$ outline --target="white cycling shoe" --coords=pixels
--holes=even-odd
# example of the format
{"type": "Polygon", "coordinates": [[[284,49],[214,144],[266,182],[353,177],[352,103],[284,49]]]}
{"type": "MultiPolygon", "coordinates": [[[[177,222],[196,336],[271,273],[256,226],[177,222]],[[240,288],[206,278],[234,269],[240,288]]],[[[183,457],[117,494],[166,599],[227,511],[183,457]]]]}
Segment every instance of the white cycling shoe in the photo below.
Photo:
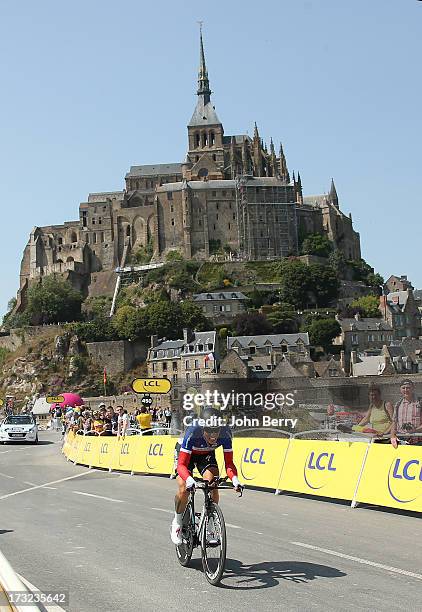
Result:
{"type": "Polygon", "coordinates": [[[173,543],[173,544],[178,545],[182,544],[182,526],[177,523],[176,519],[173,519],[171,526],[171,539],[173,543]]]}
{"type": "Polygon", "coordinates": [[[206,536],[206,542],[208,546],[213,547],[218,546],[220,543],[220,539],[217,532],[215,527],[213,518],[211,517],[208,521],[207,525],[206,536]]]}

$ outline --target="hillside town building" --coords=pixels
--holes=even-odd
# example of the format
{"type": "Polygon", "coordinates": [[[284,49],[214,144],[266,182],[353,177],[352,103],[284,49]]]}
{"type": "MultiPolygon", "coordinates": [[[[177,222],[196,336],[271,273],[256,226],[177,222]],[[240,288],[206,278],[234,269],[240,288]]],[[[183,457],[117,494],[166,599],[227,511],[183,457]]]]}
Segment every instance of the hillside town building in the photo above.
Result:
{"type": "MultiPolygon", "coordinates": [[[[86,295],[112,295],[115,283],[115,268],[125,266],[142,247],[152,252],[152,261],[162,261],[170,251],[178,251],[187,259],[207,259],[219,248],[242,260],[263,260],[298,254],[299,235],[322,233],[349,259],[360,259],[360,237],[353,227],[352,219],[341,211],[334,180],[327,194],[307,196],[303,194],[300,173],[290,175],[282,144],[277,150],[273,140],[265,144],[255,123],[252,134],[227,135],[213,104],[201,32],[200,53],[196,106],[187,127],[187,152],[183,161],[150,165],[133,165],[125,177],[125,187],[121,191],[93,193],[79,206],[79,219],[61,224],[33,228],[23,254],[20,276],[17,310],[23,308],[28,285],[50,274],[61,274],[86,295]]],[[[165,133],[165,123],[159,127],[165,133]]]]}

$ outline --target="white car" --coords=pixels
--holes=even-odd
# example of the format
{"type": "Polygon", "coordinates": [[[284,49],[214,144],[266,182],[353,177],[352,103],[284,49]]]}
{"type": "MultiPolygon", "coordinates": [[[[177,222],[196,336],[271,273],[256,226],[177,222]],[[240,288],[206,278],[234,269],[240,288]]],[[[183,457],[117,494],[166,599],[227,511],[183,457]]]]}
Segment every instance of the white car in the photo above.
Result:
{"type": "Polygon", "coordinates": [[[34,444],[38,444],[38,426],[32,415],[12,415],[5,418],[0,425],[0,443],[13,442],[29,442],[34,444]]]}

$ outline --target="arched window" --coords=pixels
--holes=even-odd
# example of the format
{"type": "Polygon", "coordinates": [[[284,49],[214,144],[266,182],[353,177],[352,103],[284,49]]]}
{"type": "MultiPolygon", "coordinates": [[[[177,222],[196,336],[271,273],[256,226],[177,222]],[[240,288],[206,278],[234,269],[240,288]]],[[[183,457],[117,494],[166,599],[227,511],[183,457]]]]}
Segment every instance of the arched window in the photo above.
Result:
{"type": "Polygon", "coordinates": [[[208,136],[206,132],[205,131],[202,135],[202,145],[203,147],[207,147],[208,145],[208,136]]]}
{"type": "Polygon", "coordinates": [[[93,234],[93,243],[96,244],[97,242],[97,235],[95,231],[93,234]]]}
{"type": "Polygon", "coordinates": [[[214,146],[215,144],[215,135],[214,131],[211,131],[210,134],[210,146],[214,146]]]}
{"type": "Polygon", "coordinates": [[[201,134],[197,133],[195,135],[195,144],[196,148],[199,148],[200,146],[200,135],[201,134]]]}
{"type": "Polygon", "coordinates": [[[131,227],[128,225],[126,228],[126,236],[130,236],[131,234],[131,227]]]}
{"type": "Polygon", "coordinates": [[[74,258],[70,256],[68,257],[67,257],[66,261],[69,262],[74,262],[74,258]]]}
{"type": "Polygon", "coordinates": [[[70,237],[71,243],[76,243],[78,240],[76,232],[72,232],[71,235],[71,239],[70,237]]]}

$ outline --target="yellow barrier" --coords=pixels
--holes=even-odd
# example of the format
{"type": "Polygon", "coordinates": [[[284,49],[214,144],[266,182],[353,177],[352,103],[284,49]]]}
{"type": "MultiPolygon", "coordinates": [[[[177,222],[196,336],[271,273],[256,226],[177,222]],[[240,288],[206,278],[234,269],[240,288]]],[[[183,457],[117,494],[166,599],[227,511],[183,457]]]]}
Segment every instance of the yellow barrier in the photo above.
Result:
{"type": "Polygon", "coordinates": [[[370,448],[363,473],[356,496],[356,501],[378,505],[422,512],[422,447],[410,445],[401,445],[395,450],[391,445],[373,444],[370,448]]]}
{"type": "Polygon", "coordinates": [[[233,441],[234,461],[239,473],[239,478],[244,484],[249,485],[268,488],[277,489],[281,470],[286,454],[289,443],[289,439],[251,438],[235,438],[233,441]]]}
{"type": "MultiPolygon", "coordinates": [[[[422,447],[410,446],[401,446],[396,450],[389,445],[373,444],[362,442],[345,442],[314,440],[249,438],[235,438],[233,442],[234,460],[239,472],[239,479],[247,485],[322,496],[422,512],[422,447]]],[[[150,474],[171,474],[174,462],[174,450],[177,438],[172,436],[129,436],[124,439],[97,436],[79,436],[69,433],[64,440],[63,452],[69,460],[94,467],[150,474]]],[[[216,455],[221,474],[225,474],[223,453],[220,447],[216,455]]]]}
{"type": "Polygon", "coordinates": [[[353,499],[368,443],[356,442],[348,442],[313,440],[295,440],[291,440],[285,464],[277,489],[312,494],[320,496],[349,500],[353,499]]]}

